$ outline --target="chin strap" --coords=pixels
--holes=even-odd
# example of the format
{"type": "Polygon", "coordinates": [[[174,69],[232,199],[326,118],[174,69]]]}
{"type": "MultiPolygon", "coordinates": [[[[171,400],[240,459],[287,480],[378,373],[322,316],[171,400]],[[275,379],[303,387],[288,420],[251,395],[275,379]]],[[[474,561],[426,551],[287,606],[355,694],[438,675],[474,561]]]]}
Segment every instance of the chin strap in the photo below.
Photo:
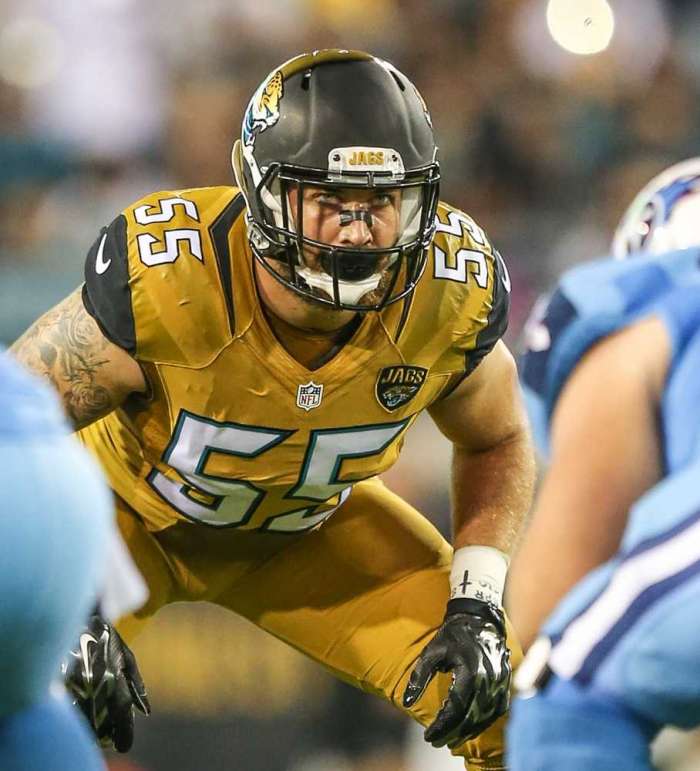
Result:
{"type": "MultiPolygon", "coordinates": [[[[341,302],[356,304],[367,293],[377,288],[382,278],[382,273],[375,273],[361,281],[350,282],[339,280],[338,285],[341,302]]],[[[296,272],[309,286],[322,291],[333,298],[333,277],[324,272],[313,271],[307,267],[297,268],[296,272]]]]}

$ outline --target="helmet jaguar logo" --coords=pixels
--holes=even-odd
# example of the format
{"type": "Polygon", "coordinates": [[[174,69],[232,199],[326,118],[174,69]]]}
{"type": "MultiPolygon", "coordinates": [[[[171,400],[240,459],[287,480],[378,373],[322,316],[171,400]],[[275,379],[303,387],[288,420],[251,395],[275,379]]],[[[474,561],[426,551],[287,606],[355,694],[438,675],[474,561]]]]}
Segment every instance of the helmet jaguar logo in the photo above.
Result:
{"type": "Polygon", "coordinates": [[[268,116],[275,116],[275,120],[277,119],[279,110],[279,103],[283,95],[283,80],[281,71],[276,71],[264,87],[263,91],[258,101],[258,110],[265,110],[268,116]]]}
{"type": "Polygon", "coordinates": [[[252,146],[258,133],[276,124],[280,116],[279,105],[284,93],[282,72],[278,70],[262,84],[251,100],[245,115],[243,130],[243,138],[246,146],[252,146]]]}

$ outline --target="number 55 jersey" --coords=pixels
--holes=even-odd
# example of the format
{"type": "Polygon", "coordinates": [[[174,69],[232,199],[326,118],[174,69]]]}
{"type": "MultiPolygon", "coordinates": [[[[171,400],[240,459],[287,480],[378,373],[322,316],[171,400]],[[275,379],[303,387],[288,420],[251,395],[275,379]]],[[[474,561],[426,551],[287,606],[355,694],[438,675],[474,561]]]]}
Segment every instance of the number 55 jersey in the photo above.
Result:
{"type": "Polygon", "coordinates": [[[81,438],[98,457],[116,493],[136,511],[151,531],[161,530],[182,519],[206,526],[290,533],[317,527],[346,499],[355,483],[382,473],[397,460],[405,432],[419,413],[454,387],[494,345],[506,327],[509,285],[505,265],[471,218],[441,203],[437,231],[424,275],[412,297],[362,317],[352,337],[329,361],[311,372],[290,356],[272,332],[257,296],[252,257],[247,241],[244,200],[235,188],[219,187],[154,194],[129,207],[102,232],[87,256],[83,303],[109,339],[131,353],[143,368],[150,390],[146,397],[131,397],[124,406],[81,432],[81,438]]]}
{"type": "MultiPolygon", "coordinates": [[[[418,413],[452,390],[494,346],[505,329],[509,289],[506,269],[478,226],[467,216],[442,204],[424,275],[410,299],[362,316],[352,336],[329,361],[311,372],[290,356],[272,332],[258,298],[241,197],[236,189],[225,187],[160,193],[131,205],[101,234],[88,256],[83,301],[108,338],[130,352],[143,368],[150,390],[82,431],[80,436],[99,459],[116,494],[119,526],[151,593],[147,605],[119,626],[127,638],[162,605],[173,601],[208,600],[237,613],[316,660],[338,676],[401,707],[401,698],[415,660],[442,620],[449,593],[451,547],[425,518],[374,478],[397,460],[405,433],[418,413]]],[[[502,720],[457,750],[472,771],[503,770],[502,720]]],[[[438,675],[409,713],[426,726],[435,718],[452,676],[438,675]]]]}

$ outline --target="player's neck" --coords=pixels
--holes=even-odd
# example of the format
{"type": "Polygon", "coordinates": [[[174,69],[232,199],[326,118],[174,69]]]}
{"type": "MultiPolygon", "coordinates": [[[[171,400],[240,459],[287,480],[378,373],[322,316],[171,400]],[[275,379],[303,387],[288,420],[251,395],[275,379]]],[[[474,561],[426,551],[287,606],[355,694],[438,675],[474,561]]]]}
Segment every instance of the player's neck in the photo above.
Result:
{"type": "Polygon", "coordinates": [[[291,327],[317,334],[328,333],[330,337],[353,321],[356,314],[352,311],[339,310],[305,300],[293,291],[284,286],[273,277],[260,265],[254,260],[255,279],[259,296],[264,309],[291,327]]]}
{"type": "Polygon", "coordinates": [[[323,332],[303,330],[289,324],[275,315],[268,309],[264,309],[269,325],[278,341],[292,357],[310,371],[318,369],[333,358],[353,336],[361,320],[359,314],[341,329],[323,332]]]}

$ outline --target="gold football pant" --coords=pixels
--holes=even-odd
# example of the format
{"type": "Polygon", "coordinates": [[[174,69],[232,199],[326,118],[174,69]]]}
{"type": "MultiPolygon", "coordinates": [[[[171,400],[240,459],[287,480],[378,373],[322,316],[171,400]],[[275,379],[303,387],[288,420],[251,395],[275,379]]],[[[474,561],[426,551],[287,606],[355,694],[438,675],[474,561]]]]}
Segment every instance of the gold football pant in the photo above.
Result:
{"type": "MultiPolygon", "coordinates": [[[[335,675],[361,689],[382,696],[400,709],[403,692],[415,660],[442,622],[448,595],[452,549],[427,519],[375,479],[357,484],[349,498],[319,529],[298,535],[219,529],[183,522],[159,532],[150,532],[139,517],[122,500],[117,500],[120,529],[150,588],[150,600],[141,611],[119,625],[128,640],[140,624],[166,603],[178,601],[210,601],[234,611],[323,665],[335,675]]],[[[474,771],[504,769],[503,719],[453,753],[466,757],[467,767],[474,771]]],[[[433,720],[449,685],[450,675],[438,675],[409,714],[425,726],[433,720]]],[[[518,656],[520,651],[509,629],[511,647],[518,656]]]]}

